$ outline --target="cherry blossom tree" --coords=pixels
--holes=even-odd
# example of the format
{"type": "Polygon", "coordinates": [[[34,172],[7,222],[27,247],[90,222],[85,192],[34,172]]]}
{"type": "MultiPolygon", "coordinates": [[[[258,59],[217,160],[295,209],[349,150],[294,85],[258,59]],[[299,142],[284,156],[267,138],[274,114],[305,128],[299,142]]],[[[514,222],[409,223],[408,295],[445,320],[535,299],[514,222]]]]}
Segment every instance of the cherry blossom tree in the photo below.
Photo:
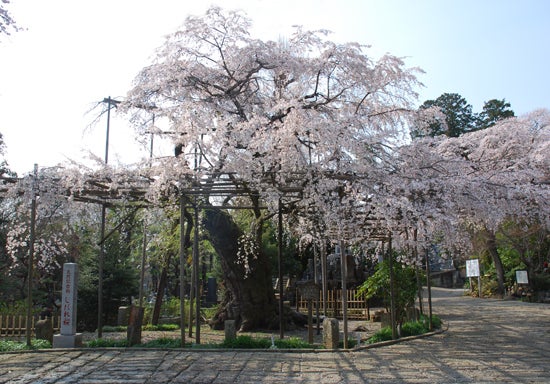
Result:
{"type": "Polygon", "coordinates": [[[9,0],[0,0],[0,35],[3,34],[10,35],[10,30],[18,31],[20,29],[17,25],[15,21],[10,14],[5,4],[9,4],[9,0]]]}
{"type": "Polygon", "coordinates": [[[47,282],[56,281],[60,274],[61,266],[71,258],[69,242],[73,235],[71,224],[71,217],[76,211],[77,207],[69,203],[62,188],[57,182],[59,178],[55,169],[42,169],[35,175],[28,175],[21,178],[9,188],[5,198],[10,209],[15,212],[10,221],[10,228],[7,233],[6,244],[6,253],[10,257],[9,268],[9,274],[16,277],[22,282],[20,289],[23,290],[28,274],[31,233],[31,215],[35,214],[33,264],[35,283],[53,297],[53,286],[47,282]],[[36,211],[32,212],[31,203],[32,198],[36,200],[36,211]]]}
{"type": "Polygon", "coordinates": [[[399,149],[399,161],[385,186],[389,199],[389,218],[398,218],[393,223],[394,228],[420,228],[423,237],[431,241],[436,235],[444,235],[449,247],[460,245],[463,250],[468,244],[467,234],[461,226],[466,224],[486,233],[487,245],[496,267],[500,289],[503,290],[504,272],[496,249],[495,230],[507,220],[531,224],[539,224],[549,229],[550,223],[550,191],[548,186],[550,181],[550,113],[545,110],[538,110],[519,118],[511,118],[500,121],[490,128],[462,135],[457,138],[440,137],[419,139],[399,149]]]}
{"type": "MultiPolygon", "coordinates": [[[[321,214],[333,219],[333,205],[343,205],[344,190],[353,191],[356,178],[366,180],[361,185],[370,187],[369,178],[375,179],[380,175],[391,148],[404,139],[409,115],[414,108],[417,69],[407,69],[401,59],[387,54],[376,61],[365,53],[368,47],[356,43],[338,44],[327,39],[328,31],[307,31],[298,27],[288,39],[279,41],[263,41],[249,36],[251,21],[242,13],[212,7],[201,17],[189,16],[180,30],[169,36],[159,51],[156,61],[141,71],[121,108],[129,112],[140,129],[146,129],[151,114],[169,121],[178,157],[166,163],[163,173],[164,183],[156,182],[161,189],[175,181],[181,187],[200,180],[224,177],[226,182],[234,182],[241,195],[247,195],[256,218],[248,235],[234,225],[230,215],[213,207],[205,212],[204,225],[223,260],[224,272],[229,293],[219,318],[235,318],[243,329],[271,324],[276,311],[268,262],[258,247],[264,220],[271,218],[281,198],[285,204],[285,190],[301,191],[300,209],[315,206],[321,214]],[[270,210],[260,209],[264,203],[270,210]]],[[[215,197],[206,196],[202,204],[213,203],[215,197]]],[[[233,200],[227,195],[224,204],[230,206],[233,200]]],[[[287,201],[286,210],[292,209],[287,201]]]]}

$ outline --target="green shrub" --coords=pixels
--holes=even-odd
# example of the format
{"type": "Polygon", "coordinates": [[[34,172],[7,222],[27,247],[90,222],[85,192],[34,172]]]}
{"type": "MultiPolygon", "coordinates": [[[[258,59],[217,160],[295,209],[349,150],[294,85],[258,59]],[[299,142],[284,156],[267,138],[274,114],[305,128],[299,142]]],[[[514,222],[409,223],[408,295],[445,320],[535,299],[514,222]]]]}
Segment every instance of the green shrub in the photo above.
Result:
{"type": "Polygon", "coordinates": [[[120,332],[126,332],[127,330],[127,326],[109,326],[105,325],[107,326],[103,326],[102,331],[107,333],[120,332]]]}
{"type": "MultiPolygon", "coordinates": [[[[17,315],[26,316],[27,312],[27,303],[24,299],[10,303],[0,302],[0,315],[17,315]]],[[[32,315],[36,315],[40,313],[40,309],[33,306],[32,311],[32,315]]]]}
{"type": "Polygon", "coordinates": [[[277,348],[284,349],[295,349],[310,348],[314,348],[316,347],[312,345],[300,338],[294,337],[290,337],[292,338],[284,339],[276,339],[275,338],[274,343],[277,348]]]}
{"type": "Polygon", "coordinates": [[[270,348],[272,344],[270,340],[263,338],[253,338],[252,336],[244,335],[240,335],[233,339],[225,340],[220,344],[220,348],[243,349],[265,349],[270,348]]]}
{"type": "Polygon", "coordinates": [[[100,338],[102,339],[95,339],[90,341],[86,343],[86,346],[90,348],[122,348],[127,347],[127,341],[126,339],[122,340],[112,339],[106,339],[100,338]]]}
{"type": "MultiPolygon", "coordinates": [[[[401,337],[413,336],[423,334],[429,332],[429,328],[428,317],[424,315],[420,316],[420,321],[407,322],[402,325],[401,330],[401,337]]],[[[379,342],[392,340],[392,331],[391,327],[385,327],[377,332],[367,340],[368,344],[378,343],[379,342]]],[[[436,315],[432,315],[432,325],[433,329],[438,329],[442,327],[442,322],[440,318],[436,315]]]]}
{"type": "Polygon", "coordinates": [[[436,315],[432,315],[432,325],[434,329],[440,329],[442,326],[442,320],[436,315]]]}
{"type": "Polygon", "coordinates": [[[413,336],[422,334],[428,332],[428,327],[426,326],[428,325],[423,322],[407,322],[402,325],[401,332],[401,337],[413,336]]]}
{"type": "Polygon", "coordinates": [[[367,343],[370,344],[376,343],[384,341],[392,340],[392,331],[391,327],[384,327],[379,331],[377,332],[367,340],[367,343]]]}
{"type": "Polygon", "coordinates": [[[536,273],[529,276],[532,286],[533,287],[535,291],[543,291],[550,290],[550,274],[546,273],[547,274],[536,273]]]}
{"type": "MultiPolygon", "coordinates": [[[[432,325],[433,329],[440,329],[442,325],[442,320],[436,315],[432,315],[432,325]]],[[[424,325],[425,328],[427,333],[429,329],[428,316],[424,315],[421,315],[420,320],[424,325]]]]}
{"type": "Polygon", "coordinates": [[[146,343],[140,344],[139,347],[148,348],[181,348],[181,340],[176,338],[160,338],[158,339],[152,340],[146,343]]]}
{"type": "Polygon", "coordinates": [[[201,316],[206,319],[208,320],[213,318],[217,311],[219,306],[217,305],[213,305],[215,306],[207,307],[201,307],[201,316]]]}
{"type": "Polygon", "coordinates": [[[175,331],[180,329],[180,326],[177,324],[160,324],[156,325],[148,324],[142,327],[143,332],[144,331],[175,331]]]}
{"type": "Polygon", "coordinates": [[[0,352],[26,350],[47,349],[52,347],[51,343],[47,340],[35,339],[31,339],[31,347],[27,346],[26,342],[11,341],[7,340],[6,341],[0,340],[0,352]]]}

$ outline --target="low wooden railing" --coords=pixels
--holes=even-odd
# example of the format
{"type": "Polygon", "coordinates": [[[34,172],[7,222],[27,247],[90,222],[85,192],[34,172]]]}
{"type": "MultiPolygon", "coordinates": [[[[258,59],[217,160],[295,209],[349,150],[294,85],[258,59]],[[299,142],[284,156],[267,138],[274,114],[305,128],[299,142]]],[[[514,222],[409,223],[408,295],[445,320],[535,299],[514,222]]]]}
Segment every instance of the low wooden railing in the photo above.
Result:
{"type": "MultiPolygon", "coordinates": [[[[346,290],[347,304],[347,317],[350,319],[370,319],[370,310],[368,301],[364,295],[358,295],[357,290],[351,289],[346,290]]],[[[327,290],[326,311],[326,315],[331,317],[340,318],[343,316],[342,309],[343,309],[342,290],[327,290]]],[[[300,312],[307,313],[307,301],[302,298],[298,291],[297,296],[297,310],[300,312]]],[[[323,312],[322,293],[320,291],[318,305],[321,312],[323,312]]]]}
{"type": "MultiPolygon", "coordinates": [[[[12,337],[25,336],[26,334],[27,323],[26,321],[27,317],[23,315],[0,315],[0,337],[12,337]]],[[[54,316],[52,320],[53,332],[59,332],[60,328],[60,316],[54,316]]],[[[36,322],[39,320],[39,316],[33,316],[31,320],[31,329],[34,336],[36,322]]]]}

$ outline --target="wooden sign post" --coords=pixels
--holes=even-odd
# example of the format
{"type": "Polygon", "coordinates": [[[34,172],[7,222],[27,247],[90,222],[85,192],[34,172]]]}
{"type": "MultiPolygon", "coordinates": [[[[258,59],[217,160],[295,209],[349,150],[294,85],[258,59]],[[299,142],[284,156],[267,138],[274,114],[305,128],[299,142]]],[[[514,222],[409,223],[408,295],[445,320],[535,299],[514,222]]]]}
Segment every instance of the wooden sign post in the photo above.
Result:
{"type": "Polygon", "coordinates": [[[311,344],[313,343],[313,326],[312,322],[313,314],[312,306],[313,300],[318,300],[319,298],[320,289],[319,285],[312,281],[308,281],[297,286],[299,291],[302,298],[307,300],[308,314],[308,343],[311,344]]]}

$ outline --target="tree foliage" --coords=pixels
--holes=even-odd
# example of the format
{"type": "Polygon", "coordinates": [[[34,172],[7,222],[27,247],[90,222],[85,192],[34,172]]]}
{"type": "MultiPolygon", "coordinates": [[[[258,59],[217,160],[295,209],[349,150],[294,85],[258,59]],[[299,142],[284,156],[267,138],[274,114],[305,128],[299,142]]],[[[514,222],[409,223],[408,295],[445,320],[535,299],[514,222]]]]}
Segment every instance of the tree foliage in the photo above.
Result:
{"type": "Polygon", "coordinates": [[[492,99],[484,103],[483,109],[478,118],[478,129],[484,129],[494,125],[499,121],[508,118],[515,116],[514,112],[511,108],[510,103],[505,101],[505,99],[500,100],[496,99],[492,99]]]}
{"type": "Polygon", "coordinates": [[[436,116],[428,123],[427,132],[422,132],[417,129],[412,132],[413,137],[426,135],[431,136],[445,135],[449,137],[457,137],[464,133],[475,130],[476,119],[472,111],[472,107],[463,97],[456,93],[445,93],[434,100],[428,100],[423,103],[419,109],[426,110],[436,107],[441,112],[442,116],[436,116]]]}
{"type": "MultiPolygon", "coordinates": [[[[400,325],[404,322],[407,308],[413,306],[417,293],[418,287],[416,279],[416,273],[414,268],[396,260],[392,263],[395,298],[396,320],[400,325]]],[[[377,264],[375,273],[366,280],[359,288],[358,294],[364,294],[367,299],[377,296],[382,298],[388,311],[391,303],[390,274],[389,260],[386,257],[383,261],[377,264]]],[[[387,257],[395,257],[395,255],[387,257]]]]}
{"type": "Polygon", "coordinates": [[[483,110],[478,114],[472,112],[472,106],[468,104],[465,98],[455,93],[445,93],[434,100],[427,100],[420,106],[418,119],[411,129],[411,134],[413,138],[428,136],[432,136],[445,135],[449,137],[457,137],[465,133],[487,128],[494,125],[499,121],[507,118],[515,116],[510,104],[504,100],[492,99],[484,103],[483,110]]]}
{"type": "Polygon", "coordinates": [[[19,28],[6,7],[6,5],[10,3],[9,0],[0,0],[0,35],[3,34],[10,35],[11,30],[18,32],[19,28]]]}

